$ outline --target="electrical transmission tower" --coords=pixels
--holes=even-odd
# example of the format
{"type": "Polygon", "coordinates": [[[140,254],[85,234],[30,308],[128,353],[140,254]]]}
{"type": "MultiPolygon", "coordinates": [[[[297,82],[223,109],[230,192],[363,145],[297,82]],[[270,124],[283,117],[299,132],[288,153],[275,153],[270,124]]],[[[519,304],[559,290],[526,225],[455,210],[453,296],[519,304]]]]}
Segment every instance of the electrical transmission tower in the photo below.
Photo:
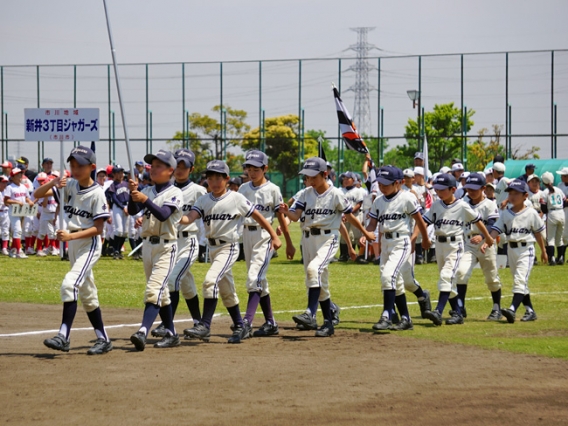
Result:
{"type": "Polygon", "coordinates": [[[354,85],[351,86],[346,90],[355,92],[355,102],[353,112],[353,118],[360,133],[370,135],[371,125],[371,110],[369,98],[369,92],[377,89],[369,83],[369,71],[377,69],[366,60],[370,51],[374,49],[381,50],[374,45],[367,42],[367,35],[369,31],[375,29],[375,27],[359,27],[355,28],[349,28],[353,31],[357,32],[357,43],[345,50],[352,50],[356,52],[356,63],[347,69],[349,71],[355,71],[356,75],[356,80],[354,85]]]}

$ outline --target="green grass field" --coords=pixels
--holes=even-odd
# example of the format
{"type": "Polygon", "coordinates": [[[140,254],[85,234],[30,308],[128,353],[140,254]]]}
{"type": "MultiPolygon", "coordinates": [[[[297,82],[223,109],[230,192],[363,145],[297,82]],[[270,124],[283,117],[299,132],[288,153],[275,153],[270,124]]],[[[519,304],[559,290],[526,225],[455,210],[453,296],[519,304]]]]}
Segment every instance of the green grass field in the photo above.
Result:
{"type": "MultiPolygon", "coordinates": [[[[476,269],[469,285],[467,306],[468,316],[464,325],[435,327],[427,320],[421,320],[414,295],[407,295],[415,330],[400,333],[407,337],[468,345],[568,359],[568,265],[551,267],[539,265],[533,269],[529,284],[538,321],[530,323],[493,323],[485,320],[491,309],[492,303],[480,269],[476,269]]],[[[342,309],[340,328],[369,333],[382,312],[378,265],[343,264],[338,262],[330,266],[331,297],[342,309]]],[[[0,268],[3,278],[0,287],[0,302],[59,304],[59,288],[62,279],[70,264],[54,257],[42,258],[31,257],[25,260],[0,257],[0,268]]],[[[142,314],[145,280],[141,262],[128,259],[119,261],[103,257],[93,269],[102,307],[139,307],[142,314]]],[[[306,305],[306,293],[299,250],[299,229],[293,225],[294,241],[298,241],[295,261],[286,261],[283,248],[278,258],[273,259],[268,274],[273,304],[277,319],[281,321],[290,321],[294,311],[303,311],[306,305]]],[[[431,290],[433,299],[437,298],[437,265],[418,265],[415,270],[416,277],[424,288],[431,290]]],[[[247,297],[245,288],[246,270],[244,262],[238,262],[233,269],[241,304],[241,310],[245,309],[247,297]]],[[[509,306],[511,299],[511,276],[509,268],[500,273],[503,286],[503,306],[509,306]]],[[[195,263],[193,270],[198,288],[208,268],[208,264],[195,263]]],[[[180,303],[180,315],[188,316],[184,305],[180,303]]],[[[260,311],[254,324],[260,325],[263,321],[260,311]]],[[[220,303],[218,313],[227,314],[220,303]]],[[[521,305],[519,318],[525,311],[521,305]]]]}

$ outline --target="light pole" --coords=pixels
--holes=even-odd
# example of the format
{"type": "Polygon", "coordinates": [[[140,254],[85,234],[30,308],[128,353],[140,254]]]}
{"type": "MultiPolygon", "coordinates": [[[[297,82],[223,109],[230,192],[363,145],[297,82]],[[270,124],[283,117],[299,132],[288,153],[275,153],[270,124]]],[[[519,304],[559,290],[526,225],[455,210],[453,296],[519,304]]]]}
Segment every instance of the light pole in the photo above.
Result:
{"type": "Polygon", "coordinates": [[[417,117],[418,135],[417,139],[418,141],[418,151],[422,151],[422,146],[421,123],[421,95],[420,91],[416,90],[407,90],[407,94],[413,103],[413,110],[418,105],[417,117]]]}

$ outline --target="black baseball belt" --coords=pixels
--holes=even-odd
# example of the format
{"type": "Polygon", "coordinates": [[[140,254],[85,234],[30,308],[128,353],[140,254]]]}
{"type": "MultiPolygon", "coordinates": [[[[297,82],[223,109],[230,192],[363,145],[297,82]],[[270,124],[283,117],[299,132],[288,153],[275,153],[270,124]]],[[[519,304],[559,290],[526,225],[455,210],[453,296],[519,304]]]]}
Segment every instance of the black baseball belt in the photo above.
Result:
{"type": "Polygon", "coordinates": [[[182,233],[178,232],[178,238],[187,238],[189,236],[189,232],[187,231],[183,231],[182,233]]]}
{"type": "Polygon", "coordinates": [[[320,228],[311,228],[308,230],[304,231],[304,234],[307,239],[310,235],[311,235],[318,236],[316,235],[327,234],[331,234],[331,230],[324,230],[320,228]]]}
{"type": "Polygon", "coordinates": [[[221,245],[226,243],[226,241],[218,239],[208,238],[208,241],[210,246],[214,246],[221,245]]]}
{"type": "Polygon", "coordinates": [[[508,243],[511,248],[525,247],[529,244],[526,242],[510,242],[512,241],[508,242],[508,243]]]}
{"type": "Polygon", "coordinates": [[[385,238],[386,239],[392,239],[406,236],[409,234],[401,233],[396,233],[387,232],[383,233],[383,235],[385,238]]]}
{"type": "Polygon", "coordinates": [[[437,241],[442,243],[459,241],[463,238],[460,236],[453,236],[449,237],[445,236],[437,236],[437,241]]]}
{"type": "Polygon", "coordinates": [[[155,245],[160,244],[161,240],[162,241],[165,243],[169,243],[170,240],[168,239],[162,239],[158,236],[151,236],[149,237],[145,237],[144,240],[148,240],[150,244],[155,245]]]}

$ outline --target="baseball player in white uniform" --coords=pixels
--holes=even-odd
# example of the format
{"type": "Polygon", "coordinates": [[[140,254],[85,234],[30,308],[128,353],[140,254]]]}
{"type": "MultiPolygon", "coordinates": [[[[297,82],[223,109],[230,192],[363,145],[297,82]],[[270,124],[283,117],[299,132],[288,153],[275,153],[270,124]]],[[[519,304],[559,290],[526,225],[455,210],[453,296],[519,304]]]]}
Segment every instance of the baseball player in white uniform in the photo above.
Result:
{"type": "Polygon", "coordinates": [[[211,192],[198,198],[190,212],[182,218],[182,224],[190,224],[201,217],[210,248],[211,266],[205,277],[203,284],[204,307],[201,322],[190,329],[184,330],[184,334],[190,338],[198,338],[205,341],[209,341],[211,324],[219,295],[233,320],[233,333],[227,343],[239,343],[249,337],[249,330],[244,327],[239,307],[239,300],[235,290],[232,268],[239,255],[239,242],[240,236],[238,231],[242,224],[244,218],[251,217],[270,235],[271,241],[270,250],[276,250],[281,246],[281,242],[270,224],[251,202],[242,195],[226,189],[230,176],[230,170],[226,163],[216,159],[207,164],[206,172],[208,184],[211,192]]]}
{"type": "Polygon", "coordinates": [[[123,259],[121,252],[124,243],[128,235],[127,206],[129,198],[129,184],[123,180],[124,176],[124,170],[119,164],[113,167],[113,181],[107,190],[107,198],[111,198],[112,212],[112,220],[114,244],[114,259],[123,259]]]}
{"type": "MultiPolygon", "coordinates": [[[[198,257],[199,247],[197,222],[188,225],[178,224],[178,230],[177,241],[178,251],[176,263],[168,279],[168,285],[172,308],[172,316],[175,317],[180,297],[181,291],[194,323],[197,324],[201,319],[198,295],[193,274],[190,270],[198,257]]],[[[195,184],[188,178],[194,169],[195,155],[191,150],[181,148],[174,153],[177,163],[174,173],[175,180],[174,185],[180,189],[183,195],[182,213],[186,214],[190,211],[197,199],[208,192],[203,186],[195,184]]],[[[163,323],[150,333],[156,337],[165,337],[166,329],[163,323]]]]}
{"type": "MultiPolygon", "coordinates": [[[[563,244],[562,240],[565,226],[564,206],[566,198],[563,192],[560,188],[553,186],[554,182],[554,176],[549,172],[545,172],[541,177],[542,182],[545,186],[543,193],[544,198],[542,202],[541,209],[546,215],[546,231],[547,245],[546,249],[549,265],[554,266],[560,258],[563,244]],[[554,258],[554,250],[556,246],[558,253],[558,258],[554,258]]],[[[563,258],[560,264],[565,263],[563,258]]]]}
{"type": "Polygon", "coordinates": [[[101,234],[104,222],[109,216],[105,196],[99,185],[91,179],[91,171],[96,169],[96,156],[92,150],[83,146],[78,146],[71,151],[68,159],[74,179],[57,178],[38,188],[34,193],[35,198],[54,196],[55,200],[61,205],[67,225],[67,230],[57,230],[57,240],[68,242],[68,252],[71,269],[66,275],[61,286],[61,297],[63,304],[62,322],[59,332],[55,337],[45,340],[43,344],[52,349],[68,352],[70,344],[69,336],[77,308],[77,301],[80,300],[94,329],[97,338],[95,344],[86,353],[90,355],[102,354],[112,350],[112,345],[104,327],[92,268],[101,256],[101,234]]]}
{"type": "MultiPolygon", "coordinates": [[[[479,263],[485,277],[485,282],[492,296],[493,308],[487,319],[495,321],[501,319],[501,309],[500,305],[501,295],[501,288],[496,261],[496,246],[484,247],[482,237],[477,230],[472,228],[472,224],[468,222],[465,226],[465,249],[458,267],[456,277],[458,297],[463,318],[467,317],[465,302],[467,291],[467,286],[473,272],[475,265],[479,263]]],[[[484,174],[478,173],[472,173],[467,179],[463,189],[468,193],[462,199],[471,206],[473,210],[479,214],[486,228],[490,229],[499,217],[499,210],[495,202],[485,197],[484,193],[486,182],[484,174]]]]}
{"type": "Polygon", "coordinates": [[[35,203],[28,197],[28,188],[21,183],[23,175],[23,171],[18,168],[11,169],[10,176],[13,182],[4,189],[4,203],[9,209],[10,226],[12,234],[12,249],[10,253],[10,256],[18,258],[28,258],[22,249],[21,241],[22,233],[22,217],[13,215],[11,210],[13,205],[18,205],[22,206],[26,203],[31,206],[35,203]]]}
{"type": "Polygon", "coordinates": [[[153,346],[159,348],[169,348],[179,346],[180,341],[173,322],[173,316],[168,284],[168,280],[176,262],[177,250],[178,224],[182,215],[182,203],[183,195],[180,189],[171,184],[171,179],[178,162],[170,151],[160,150],[155,154],[148,154],[144,157],[144,161],[152,166],[150,172],[155,186],[145,188],[139,191],[137,182],[131,179],[129,181],[130,198],[127,205],[129,215],[135,215],[140,211],[144,211],[141,235],[143,239],[143,261],[146,278],[146,287],[144,297],[145,308],[141,325],[138,331],[131,336],[130,340],[138,351],[144,351],[147,336],[154,321],[159,314],[166,331],[165,336],[153,346]]]}
{"type": "Polygon", "coordinates": [[[423,237],[423,246],[427,251],[429,243],[426,226],[420,213],[421,208],[415,195],[407,191],[400,191],[400,182],[403,178],[403,172],[395,167],[387,166],[381,168],[377,173],[377,179],[382,195],[375,200],[370,214],[370,221],[367,227],[367,231],[374,231],[378,222],[380,239],[380,266],[381,284],[384,300],[384,309],[379,321],[373,326],[373,330],[380,331],[394,329],[391,315],[396,302],[400,315],[400,323],[395,326],[394,330],[409,330],[413,328],[406,301],[402,272],[403,265],[408,261],[412,251],[411,238],[414,229],[415,221],[423,237]],[[400,293],[397,299],[397,289],[400,293]]]}
{"type": "MultiPolygon", "coordinates": [[[[345,198],[352,204],[352,213],[360,222],[360,212],[364,198],[362,191],[355,184],[357,178],[354,172],[346,172],[343,177],[341,190],[345,198]]],[[[349,234],[352,245],[355,246],[359,241],[361,235],[358,229],[349,223],[345,223],[345,225],[349,234]]],[[[346,240],[342,238],[340,244],[340,255],[339,260],[346,262],[348,259],[348,252],[346,240]]]]}
{"type": "Polygon", "coordinates": [[[8,212],[9,208],[5,205],[4,200],[4,192],[7,186],[9,181],[8,177],[4,175],[0,175],[0,236],[2,241],[2,245],[1,249],[0,254],[8,256],[9,254],[8,250],[9,238],[10,224],[10,220],[8,212]]]}
{"type": "MultiPolygon", "coordinates": [[[[564,201],[564,208],[565,222],[563,236],[563,244],[560,250],[559,257],[559,261],[561,261],[556,264],[562,264],[565,260],[565,255],[568,244],[568,202],[564,201]]],[[[564,168],[556,172],[561,177],[561,181],[557,187],[564,193],[565,198],[568,198],[568,167],[564,167],[564,168]]]]}
{"type": "Polygon", "coordinates": [[[308,176],[307,181],[308,187],[299,197],[291,208],[283,203],[280,208],[292,221],[298,221],[304,215],[304,234],[303,247],[304,267],[306,275],[306,286],[308,290],[308,307],[305,313],[292,317],[295,322],[302,325],[308,329],[312,329],[318,325],[315,317],[319,301],[325,322],[316,332],[316,337],[330,337],[335,333],[331,311],[331,303],[328,278],[328,266],[338,249],[339,228],[343,217],[357,229],[362,232],[369,241],[375,240],[374,233],[368,232],[358,220],[353,216],[351,203],[347,200],[341,190],[330,186],[327,182],[327,171],[326,162],[318,157],[313,157],[306,160],[300,173],[308,176]]]}
{"type": "MultiPolygon", "coordinates": [[[[46,256],[49,243],[45,249],[43,247],[43,241],[46,236],[49,242],[56,240],[56,220],[57,202],[53,196],[49,196],[37,201],[40,206],[40,212],[38,236],[38,248],[37,255],[40,257],[46,256]]],[[[49,180],[48,178],[42,179],[44,177],[37,175],[39,187],[49,180]]],[[[54,254],[58,255],[59,251],[54,252],[54,254]]]]}
{"type": "MultiPolygon", "coordinates": [[[[248,271],[246,285],[248,296],[247,310],[243,320],[245,328],[249,328],[249,333],[256,337],[266,337],[279,334],[279,329],[273,315],[269,288],[266,274],[272,255],[270,234],[261,228],[251,216],[244,219],[244,231],[243,235],[244,255],[248,271]],[[255,314],[259,304],[260,304],[265,320],[264,324],[252,334],[252,326],[255,314]]],[[[287,225],[287,218],[277,210],[283,202],[281,192],[279,187],[266,179],[265,174],[268,168],[268,155],[255,149],[247,152],[243,166],[251,180],[240,186],[238,192],[248,199],[267,221],[272,224],[275,214],[278,218],[281,231],[286,241],[287,258],[292,260],[295,251],[287,225]]]]}
{"type": "Polygon", "coordinates": [[[451,317],[446,320],[446,325],[463,324],[462,312],[457,298],[456,273],[464,251],[464,227],[466,223],[475,224],[484,237],[487,245],[491,246],[493,241],[482,221],[481,216],[472,209],[470,205],[453,197],[456,189],[456,179],[450,174],[440,174],[434,181],[434,188],[439,198],[424,217],[425,222],[434,225],[437,242],[437,262],[440,273],[438,284],[439,293],[438,304],[435,310],[425,312],[426,316],[437,326],[442,325],[442,316],[445,305],[449,301],[453,312],[451,317]]]}
{"type": "Polygon", "coordinates": [[[516,311],[522,302],[525,306],[526,312],[521,321],[535,321],[537,317],[532,305],[528,285],[528,279],[534,263],[535,252],[534,245],[536,239],[542,251],[541,256],[543,263],[547,262],[548,258],[545,248],[545,243],[542,234],[545,228],[543,221],[534,209],[526,207],[524,202],[528,195],[528,188],[527,183],[519,179],[515,179],[509,184],[507,191],[509,195],[508,200],[512,207],[502,211],[500,217],[493,226],[491,232],[492,237],[504,232],[508,237],[509,245],[508,255],[510,268],[513,278],[513,298],[510,308],[501,311],[509,323],[515,323],[516,311]]]}

